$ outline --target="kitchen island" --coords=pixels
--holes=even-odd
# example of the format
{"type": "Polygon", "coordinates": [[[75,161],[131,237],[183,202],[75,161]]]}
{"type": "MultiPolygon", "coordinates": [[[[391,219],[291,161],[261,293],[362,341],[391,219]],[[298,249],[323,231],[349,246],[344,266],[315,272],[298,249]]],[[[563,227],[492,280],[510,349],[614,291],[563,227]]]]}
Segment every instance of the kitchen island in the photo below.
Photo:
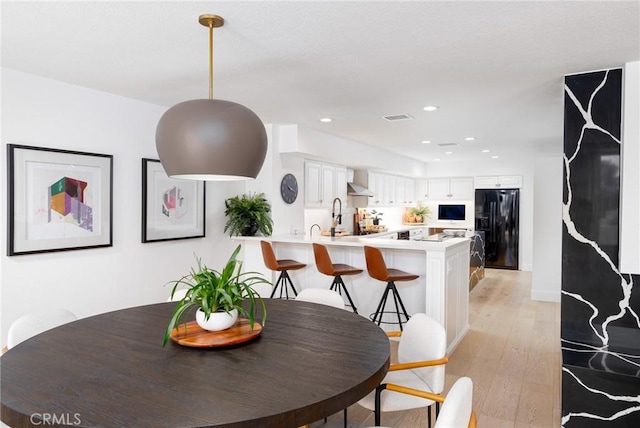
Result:
{"type": "MultiPolygon", "coordinates": [[[[393,234],[333,237],[291,235],[266,237],[234,237],[243,243],[244,271],[260,272],[275,283],[278,273],[271,271],[264,266],[259,240],[266,240],[272,243],[278,259],[294,259],[308,265],[303,269],[289,272],[297,291],[309,287],[329,289],[333,278],[317,272],[311,243],[320,243],[327,246],[333,263],[344,263],[365,270],[362,274],[343,277],[344,281],[360,315],[367,317],[374,313],[387,283],[370,278],[367,273],[363,247],[367,245],[377,247],[382,250],[387,266],[420,275],[416,280],[396,283],[398,290],[409,314],[420,312],[425,313],[445,326],[447,337],[447,351],[451,352],[468,331],[469,270],[470,252],[470,238],[451,238],[440,241],[427,241],[387,239],[393,234]]],[[[399,329],[397,324],[384,324],[380,325],[386,331],[399,329]]],[[[383,321],[393,321],[396,313],[386,315],[383,321]]],[[[393,311],[393,303],[389,300],[386,311],[393,311]]]]}

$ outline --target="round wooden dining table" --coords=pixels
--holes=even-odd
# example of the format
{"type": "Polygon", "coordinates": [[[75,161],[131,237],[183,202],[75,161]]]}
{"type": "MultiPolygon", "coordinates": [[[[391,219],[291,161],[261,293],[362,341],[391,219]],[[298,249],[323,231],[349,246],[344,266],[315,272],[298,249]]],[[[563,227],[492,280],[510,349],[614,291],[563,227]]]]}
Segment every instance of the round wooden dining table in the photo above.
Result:
{"type": "Polygon", "coordinates": [[[379,384],[388,370],[390,354],[389,340],[382,330],[365,318],[346,310],[301,301],[266,299],[267,319],[260,335],[254,340],[234,346],[218,348],[192,348],[170,342],[163,348],[163,336],[175,303],[163,303],[124,309],[86,318],[52,329],[19,344],[0,358],[1,388],[1,420],[12,427],[57,425],[91,427],[299,427],[338,412],[362,398],[379,384]]]}

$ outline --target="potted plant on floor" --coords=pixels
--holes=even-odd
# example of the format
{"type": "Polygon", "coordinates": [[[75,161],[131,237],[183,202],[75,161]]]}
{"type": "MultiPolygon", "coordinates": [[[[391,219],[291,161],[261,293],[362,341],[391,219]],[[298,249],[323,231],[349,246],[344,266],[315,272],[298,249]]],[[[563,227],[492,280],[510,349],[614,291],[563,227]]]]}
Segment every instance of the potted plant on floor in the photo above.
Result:
{"type": "Polygon", "coordinates": [[[224,229],[225,234],[228,230],[230,236],[235,236],[239,235],[246,236],[254,236],[258,231],[265,236],[271,236],[273,228],[273,222],[270,213],[272,208],[262,192],[252,194],[244,194],[240,196],[236,196],[225,200],[225,215],[227,219],[224,229]]]}
{"type": "Polygon", "coordinates": [[[173,330],[179,327],[181,319],[190,308],[198,308],[196,312],[196,320],[201,327],[207,330],[216,331],[223,330],[232,326],[240,313],[248,318],[252,328],[255,321],[255,309],[257,301],[261,304],[263,316],[262,323],[266,320],[266,308],[262,299],[252,287],[259,283],[270,283],[260,274],[256,272],[242,272],[242,262],[236,259],[242,245],[238,245],[221,271],[214,270],[202,264],[201,259],[197,258],[197,269],[191,269],[190,273],[175,281],[171,294],[172,299],[178,288],[185,286],[187,287],[184,297],[177,302],[166,330],[164,338],[163,347],[167,343],[173,330]],[[242,305],[244,300],[249,300],[249,310],[245,309],[242,305]]]}

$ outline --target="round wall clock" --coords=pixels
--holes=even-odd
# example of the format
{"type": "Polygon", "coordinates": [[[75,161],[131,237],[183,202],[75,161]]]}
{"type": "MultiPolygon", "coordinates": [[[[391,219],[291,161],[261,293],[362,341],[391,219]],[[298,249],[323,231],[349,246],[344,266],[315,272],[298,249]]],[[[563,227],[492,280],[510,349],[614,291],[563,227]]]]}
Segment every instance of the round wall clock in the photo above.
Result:
{"type": "Polygon", "coordinates": [[[293,174],[289,173],[282,178],[281,185],[280,189],[283,200],[288,204],[292,204],[296,200],[298,193],[298,185],[296,177],[293,174]]]}

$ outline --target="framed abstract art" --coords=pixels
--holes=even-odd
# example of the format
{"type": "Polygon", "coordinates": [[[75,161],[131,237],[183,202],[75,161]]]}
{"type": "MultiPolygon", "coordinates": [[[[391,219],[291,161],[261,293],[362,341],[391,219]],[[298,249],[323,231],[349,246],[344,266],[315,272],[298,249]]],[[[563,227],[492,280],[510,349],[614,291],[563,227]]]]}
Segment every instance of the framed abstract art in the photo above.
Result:
{"type": "Polygon", "coordinates": [[[205,237],[205,181],[199,181],[174,179],[167,176],[159,160],[142,158],[142,243],[205,237]]]}
{"type": "Polygon", "coordinates": [[[112,246],[112,188],[113,156],[109,155],[30,146],[8,144],[7,149],[8,175],[8,256],[112,246]]]}

